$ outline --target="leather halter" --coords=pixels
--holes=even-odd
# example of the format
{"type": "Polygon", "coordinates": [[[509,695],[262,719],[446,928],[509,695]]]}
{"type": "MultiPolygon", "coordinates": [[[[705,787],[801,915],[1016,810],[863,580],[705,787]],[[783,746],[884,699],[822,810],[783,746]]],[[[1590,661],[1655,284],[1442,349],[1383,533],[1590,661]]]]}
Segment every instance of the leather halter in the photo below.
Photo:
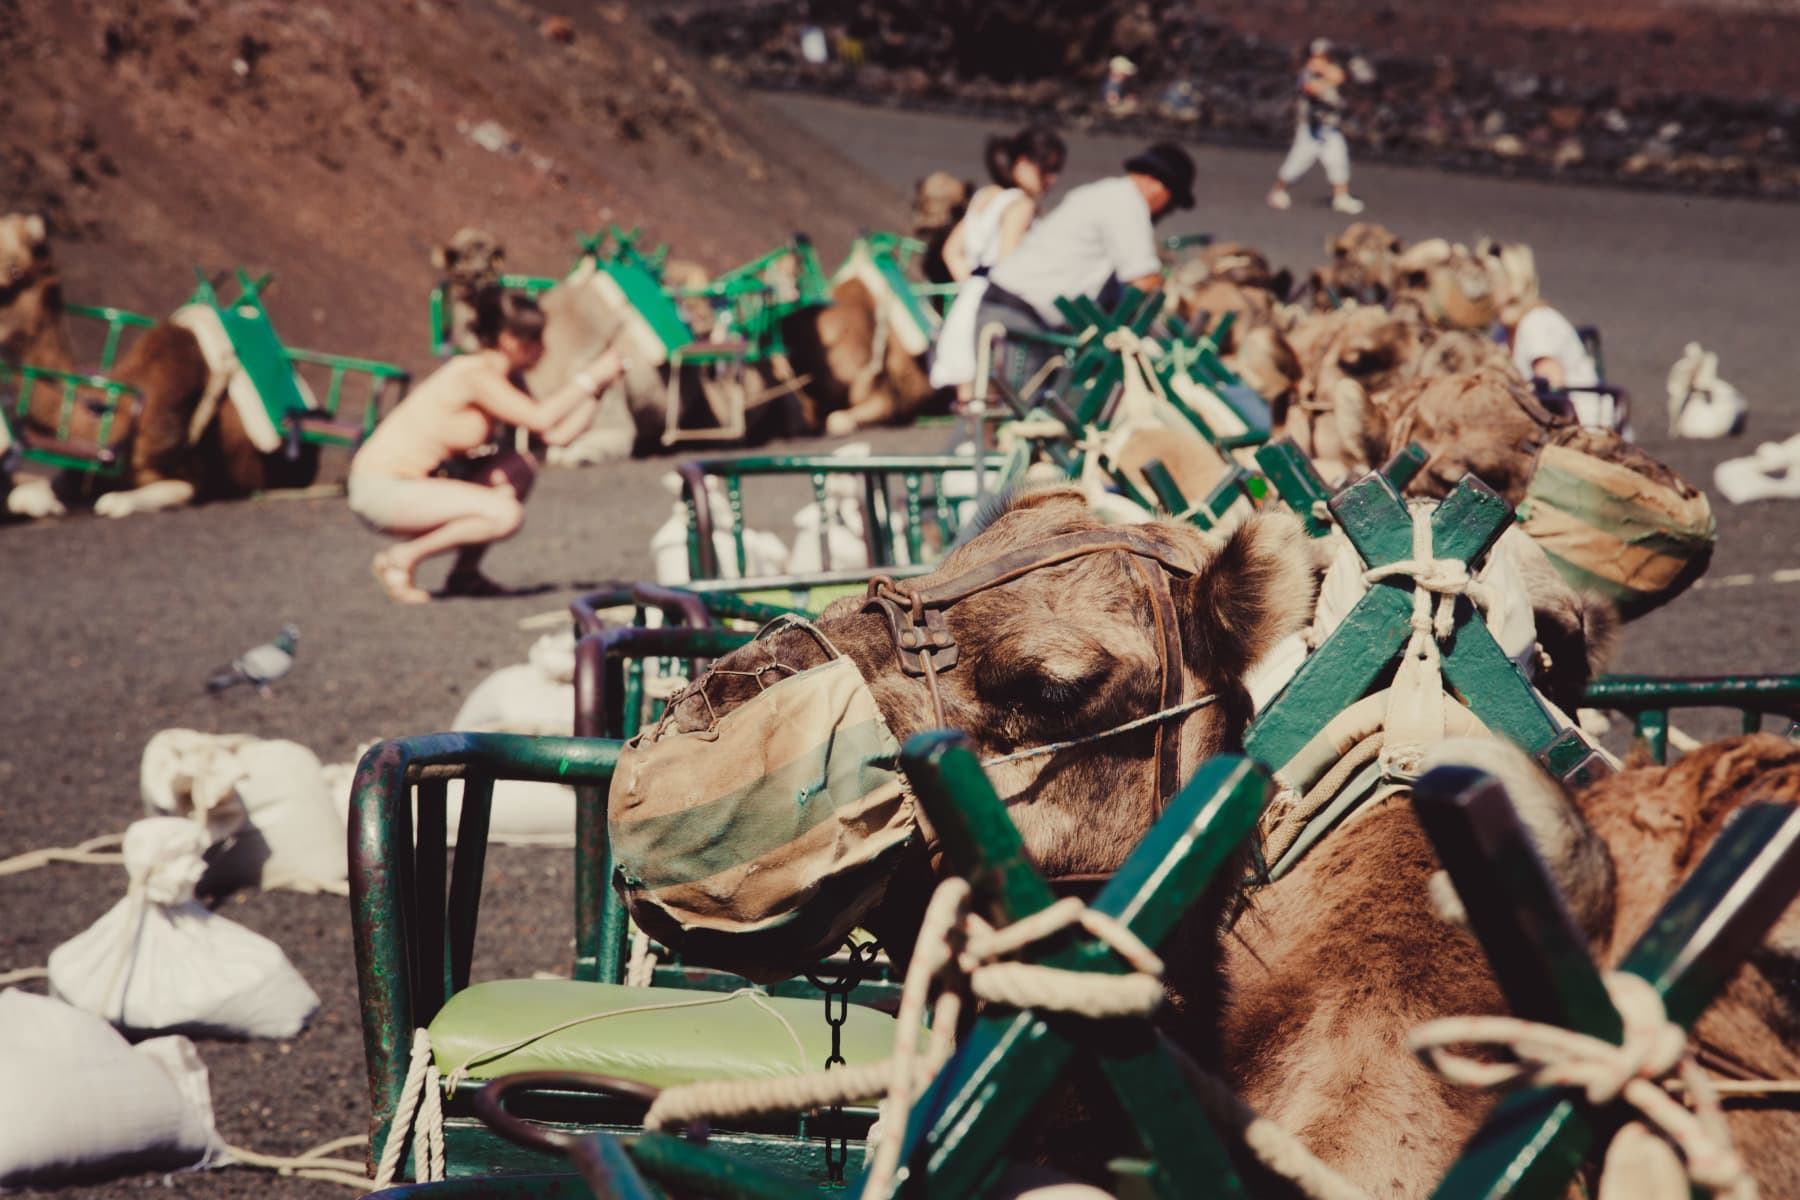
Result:
{"type": "MultiPolygon", "coordinates": [[[[1193,563],[1131,529],[1112,527],[1058,535],[1032,546],[1014,550],[926,588],[879,575],[869,582],[863,612],[877,611],[884,617],[903,673],[924,679],[939,727],[948,724],[936,675],[955,666],[959,651],[943,611],[967,597],[1009,583],[1034,571],[1097,553],[1116,552],[1129,553],[1132,572],[1149,596],[1153,622],[1161,649],[1160,709],[1169,709],[1182,702],[1184,683],[1181,633],[1169,585],[1169,575],[1186,577],[1196,573],[1193,563]]],[[[1158,816],[1179,785],[1181,726],[1169,733],[1160,723],[1154,727],[1157,769],[1154,811],[1158,816]]]]}

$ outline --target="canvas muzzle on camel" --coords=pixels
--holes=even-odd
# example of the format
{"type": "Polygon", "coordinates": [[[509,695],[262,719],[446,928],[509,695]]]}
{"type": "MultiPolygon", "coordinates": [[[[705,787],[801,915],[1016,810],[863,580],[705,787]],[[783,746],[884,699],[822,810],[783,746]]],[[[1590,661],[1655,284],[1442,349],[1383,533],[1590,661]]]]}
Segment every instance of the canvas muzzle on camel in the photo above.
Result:
{"type": "Polygon", "coordinates": [[[762,690],[726,712],[713,712],[707,686],[727,673],[711,672],[674,699],[662,722],[626,745],[609,794],[608,820],[619,886],[632,917],[647,933],[695,958],[761,980],[780,979],[832,952],[880,895],[918,825],[913,800],[903,790],[897,767],[899,747],[856,665],[807,624],[831,658],[821,665],[798,670],[778,663],[771,629],[754,645],[769,646],[769,663],[749,673],[762,690]],[[696,705],[706,717],[703,727],[686,733],[676,729],[678,709],[692,717],[696,705]]]}

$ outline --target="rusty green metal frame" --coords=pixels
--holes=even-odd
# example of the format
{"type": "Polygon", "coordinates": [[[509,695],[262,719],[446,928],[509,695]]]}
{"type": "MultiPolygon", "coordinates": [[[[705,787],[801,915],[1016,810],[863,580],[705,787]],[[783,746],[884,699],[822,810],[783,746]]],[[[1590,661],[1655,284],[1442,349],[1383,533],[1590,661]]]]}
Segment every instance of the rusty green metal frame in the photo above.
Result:
{"type": "Polygon", "coordinates": [[[1667,762],[1669,713],[1674,709],[1731,708],[1740,712],[1742,733],[1759,732],[1766,716],[1784,717],[1790,722],[1789,736],[1793,736],[1800,714],[1800,675],[1699,676],[1670,678],[1639,675],[1604,675],[1593,681],[1584,697],[1584,706],[1622,713],[1633,719],[1635,740],[1646,749],[1655,763],[1667,762]]]}
{"type": "MultiPolygon", "coordinates": [[[[1470,923],[1515,1014],[1618,1042],[1623,1026],[1559,894],[1500,783],[1466,767],[1430,771],[1414,786],[1414,806],[1469,914],[1470,923]]],[[[1790,805],[1750,804],[1732,815],[1700,861],[1617,968],[1649,981],[1662,997],[1670,1020],[1690,1028],[1800,891],[1800,810],[1790,805]]],[[[1598,1154],[1622,1119],[1618,1108],[1596,1109],[1572,1089],[1532,1088],[1510,1095],[1497,1106],[1433,1193],[1444,1200],[1553,1200],[1564,1195],[1575,1173],[1598,1154]]]]}
{"type": "MultiPolygon", "coordinates": [[[[723,456],[689,460],[677,465],[687,517],[689,572],[694,580],[718,580],[726,574],[718,560],[713,536],[721,529],[729,532],[737,555],[736,574],[745,575],[748,566],[744,535],[742,482],[748,477],[803,476],[809,480],[815,503],[824,506],[831,477],[856,477],[860,482],[866,552],[873,569],[895,566],[894,538],[897,529],[904,536],[908,557],[915,563],[927,559],[924,532],[928,511],[944,548],[953,543],[959,524],[943,489],[944,475],[967,470],[998,473],[1005,465],[1005,455],[989,453],[976,456],[912,454],[890,454],[853,458],[831,455],[791,455],[723,456]],[[721,479],[726,495],[726,513],[714,513],[706,479],[721,479]],[[898,509],[890,488],[897,477],[903,490],[898,509]]],[[[831,569],[824,527],[820,532],[822,562],[831,569]]]]}

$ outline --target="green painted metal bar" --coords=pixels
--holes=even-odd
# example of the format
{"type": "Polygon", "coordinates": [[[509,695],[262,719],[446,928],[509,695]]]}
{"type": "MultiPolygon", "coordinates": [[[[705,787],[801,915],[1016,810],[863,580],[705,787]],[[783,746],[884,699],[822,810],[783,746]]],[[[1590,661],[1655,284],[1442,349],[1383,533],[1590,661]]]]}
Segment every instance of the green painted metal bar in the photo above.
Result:
{"type": "MultiPolygon", "coordinates": [[[[1141,469],[1163,511],[1171,515],[1185,514],[1190,506],[1166,466],[1160,459],[1151,459],[1142,464],[1141,469]]],[[[1210,528],[1210,521],[1206,521],[1203,515],[1197,513],[1205,523],[1200,528],[1210,528]]]]}
{"type": "Polygon", "coordinates": [[[1279,441],[1258,447],[1253,454],[1258,464],[1286,505],[1302,518],[1310,535],[1319,537],[1329,533],[1332,524],[1329,514],[1320,514],[1318,506],[1328,505],[1331,493],[1309,459],[1290,438],[1284,438],[1279,441]]]}
{"type": "Polygon", "coordinates": [[[1414,784],[1413,809],[1449,874],[1513,1014],[1524,1019],[1559,1025],[1618,1043],[1623,1028],[1589,957],[1586,945],[1542,859],[1523,826],[1504,786],[1483,772],[1463,767],[1442,767],[1426,773],[1414,784]]]}
{"type": "MultiPolygon", "coordinates": [[[[1068,1033],[1030,1012],[983,1015],[914,1110],[908,1129],[900,1191],[914,1178],[931,1195],[973,1195],[993,1179],[1003,1146],[1067,1067],[1077,1050],[1068,1033]]],[[[1152,947],[1164,938],[1254,826],[1268,794],[1269,780],[1244,759],[1220,757],[1204,765],[1095,901],[1094,908],[1123,921],[1152,947]]],[[[1054,893],[1025,857],[1023,845],[963,734],[918,734],[902,751],[902,765],[953,861],[997,923],[1008,923],[1049,906],[1054,893]]],[[[1152,1065],[1136,1048],[1119,1058],[1101,1057],[1101,1066],[1127,1109],[1137,1116],[1153,1101],[1161,1110],[1142,1131],[1159,1159],[1158,1188],[1172,1200],[1205,1185],[1218,1195],[1241,1195],[1228,1158],[1165,1058],[1152,1065]]],[[[1048,966],[1117,972],[1119,965],[1094,942],[1066,944],[1041,958],[1048,966]]]]}
{"type": "Polygon", "coordinates": [[[626,1149],[635,1165],[654,1181],[675,1188],[681,1194],[732,1198],[736,1200],[794,1200],[810,1188],[807,1181],[750,1163],[666,1134],[646,1133],[627,1144],[626,1149]]]}
{"type": "Polygon", "coordinates": [[[1410,443],[1392,457],[1381,469],[1381,473],[1398,492],[1402,492],[1423,468],[1429,457],[1425,449],[1416,443],[1410,443]]]}
{"type": "MultiPolygon", "coordinates": [[[[502,778],[606,786],[616,765],[620,743],[596,739],[526,737],[501,734],[439,734],[380,743],[363,756],[354,781],[349,822],[349,873],[358,980],[369,1074],[374,1158],[380,1155],[405,1078],[413,1030],[427,1024],[437,1009],[421,1002],[431,997],[417,988],[418,964],[440,960],[444,945],[442,930],[444,892],[419,885],[419,854],[437,855],[436,877],[441,881],[443,846],[414,840],[411,788],[471,772],[502,778]],[[438,917],[429,927],[421,918],[416,904],[421,893],[437,897],[438,917]]],[[[604,856],[577,856],[577,935],[600,907],[592,903],[607,881],[581,876],[585,866],[600,864],[604,856]]],[[[444,982],[442,966],[422,969],[444,982]]],[[[476,831],[472,823],[459,830],[459,841],[476,831]]]]}
{"type": "MultiPolygon", "coordinates": [[[[1295,676],[1246,733],[1246,751],[1274,769],[1287,762],[1334,715],[1365,694],[1410,636],[1411,582],[1399,576],[1371,587],[1324,645],[1305,661],[1295,676]]],[[[1377,473],[1364,478],[1332,499],[1329,508],[1369,567],[1386,565],[1412,556],[1411,517],[1388,481],[1377,473]]],[[[1443,657],[1446,678],[1467,696],[1474,685],[1499,689],[1496,694],[1478,696],[1484,714],[1529,737],[1534,731],[1525,705],[1531,694],[1515,669],[1509,678],[1493,668],[1492,655],[1500,652],[1464,609],[1460,616],[1455,639],[1443,657]]],[[[1469,476],[1437,508],[1431,518],[1434,556],[1474,564],[1511,523],[1511,508],[1490,489],[1469,476]]],[[[1532,753],[1546,748],[1546,741],[1521,743],[1532,753]]]]}
{"type": "Polygon", "coordinates": [[[565,1173],[481,1177],[399,1185],[367,1194],[365,1200],[593,1200],[594,1192],[579,1174],[565,1173]]]}
{"type": "Polygon", "coordinates": [[[457,844],[452,863],[446,927],[449,995],[468,987],[473,954],[491,817],[495,778],[489,773],[472,774],[464,778],[457,844]]]}
{"type": "MultiPolygon", "coordinates": [[[[1800,810],[1786,805],[1749,805],[1732,816],[1701,861],[1619,966],[1651,983],[1662,996],[1669,1018],[1686,1027],[1694,1022],[1800,890],[1800,810]]],[[[1574,1171],[1595,1152],[1602,1135],[1611,1129],[1610,1114],[1594,1113],[1563,1090],[1526,1090],[1502,1101],[1433,1193],[1442,1198],[1546,1200],[1562,1196],[1574,1171]]]]}

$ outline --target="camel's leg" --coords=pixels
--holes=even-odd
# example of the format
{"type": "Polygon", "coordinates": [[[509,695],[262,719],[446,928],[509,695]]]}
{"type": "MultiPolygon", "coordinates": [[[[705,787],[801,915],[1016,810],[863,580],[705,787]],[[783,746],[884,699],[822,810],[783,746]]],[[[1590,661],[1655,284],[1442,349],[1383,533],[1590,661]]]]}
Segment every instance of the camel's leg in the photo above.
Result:
{"type": "Polygon", "coordinates": [[[67,510],[55,493],[52,482],[49,478],[40,476],[25,476],[14,480],[6,496],[6,511],[13,515],[36,519],[66,515],[67,510]]]}
{"type": "Polygon", "coordinates": [[[96,500],[94,510],[97,515],[116,518],[143,512],[160,511],[183,506],[194,500],[195,488],[192,483],[174,479],[161,479],[130,490],[105,493],[96,500]]]}

